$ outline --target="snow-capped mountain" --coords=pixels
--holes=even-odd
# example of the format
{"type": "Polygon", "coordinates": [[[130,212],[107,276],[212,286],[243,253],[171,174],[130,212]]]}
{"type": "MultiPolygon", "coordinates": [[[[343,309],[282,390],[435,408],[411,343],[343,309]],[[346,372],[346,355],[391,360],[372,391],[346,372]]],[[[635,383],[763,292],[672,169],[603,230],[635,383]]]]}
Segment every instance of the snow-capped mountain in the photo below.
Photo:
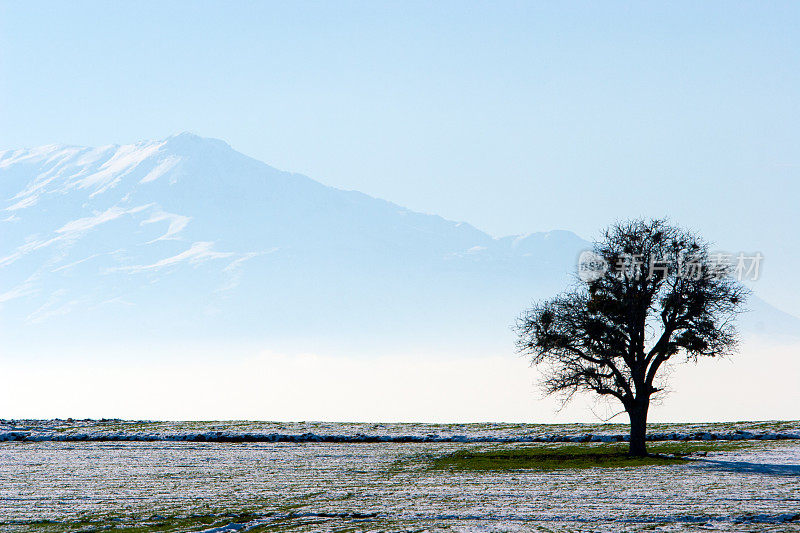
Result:
{"type": "Polygon", "coordinates": [[[590,244],[566,230],[495,239],[467,224],[415,212],[357,192],[330,188],[302,175],[280,171],[237,152],[224,142],[185,133],[162,140],[96,148],[56,145],[0,152],[0,316],[3,340],[46,334],[70,342],[78,331],[82,337],[123,340],[139,336],[156,339],[211,338],[233,335],[264,339],[295,338],[346,339],[348,344],[425,343],[498,347],[497,339],[507,343],[514,316],[533,298],[547,296],[565,287],[579,252],[590,244]]]}

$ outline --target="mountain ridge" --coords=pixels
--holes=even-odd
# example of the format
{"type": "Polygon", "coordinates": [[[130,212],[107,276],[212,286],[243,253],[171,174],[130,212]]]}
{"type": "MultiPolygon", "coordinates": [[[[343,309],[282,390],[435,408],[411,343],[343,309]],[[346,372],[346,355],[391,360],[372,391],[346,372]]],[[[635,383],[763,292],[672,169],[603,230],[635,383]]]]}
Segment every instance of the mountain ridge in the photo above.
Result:
{"type": "Polygon", "coordinates": [[[0,248],[0,317],[7,326],[5,336],[27,331],[51,333],[61,327],[63,336],[82,323],[96,324],[92,336],[139,327],[147,336],[170,336],[170,328],[179,335],[253,335],[269,338],[315,334],[344,338],[354,334],[371,341],[445,338],[469,345],[498,347],[509,342],[508,323],[532,299],[549,296],[563,288],[573,273],[579,252],[592,245],[566,229],[495,237],[468,224],[418,212],[360,192],[330,187],[301,174],[283,171],[234,150],[227,142],[183,132],[160,140],[96,147],[53,144],[38,148],[0,151],[0,197],[4,203],[0,223],[3,239],[0,248]]]}

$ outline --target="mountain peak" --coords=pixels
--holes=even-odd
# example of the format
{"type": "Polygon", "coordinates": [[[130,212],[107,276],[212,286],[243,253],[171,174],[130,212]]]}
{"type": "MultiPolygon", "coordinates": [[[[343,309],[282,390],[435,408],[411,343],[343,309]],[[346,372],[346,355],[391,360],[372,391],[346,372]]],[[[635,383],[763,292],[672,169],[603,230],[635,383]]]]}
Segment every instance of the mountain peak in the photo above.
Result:
{"type": "Polygon", "coordinates": [[[208,147],[212,146],[218,149],[234,150],[227,142],[216,138],[203,137],[188,131],[184,131],[170,136],[161,141],[165,147],[182,151],[196,149],[203,147],[208,147]]]}

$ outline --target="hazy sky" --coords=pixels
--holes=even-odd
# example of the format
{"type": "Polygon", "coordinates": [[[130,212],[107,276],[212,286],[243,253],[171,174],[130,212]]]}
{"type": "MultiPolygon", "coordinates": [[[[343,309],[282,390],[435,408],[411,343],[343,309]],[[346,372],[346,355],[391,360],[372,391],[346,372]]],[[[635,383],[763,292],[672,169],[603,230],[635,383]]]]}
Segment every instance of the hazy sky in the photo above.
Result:
{"type": "Polygon", "coordinates": [[[332,186],[357,189],[415,209],[467,221],[495,235],[561,228],[589,237],[615,217],[670,214],[675,221],[697,228],[728,250],[760,250],[766,258],[762,294],[783,308],[800,314],[797,268],[800,183],[800,3],[613,3],[317,2],[135,2],[0,2],[0,149],[55,143],[95,145],[164,137],[183,130],[224,139],[241,151],[283,169],[301,172],[332,186]]]}

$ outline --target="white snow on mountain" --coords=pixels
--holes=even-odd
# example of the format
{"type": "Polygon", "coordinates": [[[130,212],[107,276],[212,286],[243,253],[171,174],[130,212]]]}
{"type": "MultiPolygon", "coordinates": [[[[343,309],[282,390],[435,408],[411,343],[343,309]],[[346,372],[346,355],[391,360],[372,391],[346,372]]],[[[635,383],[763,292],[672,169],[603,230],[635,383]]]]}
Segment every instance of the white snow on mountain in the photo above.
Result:
{"type": "Polygon", "coordinates": [[[555,231],[495,238],[465,223],[419,213],[361,193],[327,187],[307,177],[278,170],[239,153],[222,141],[184,133],[162,140],[96,148],[56,145],[0,152],[0,318],[4,324],[2,338],[41,334],[44,322],[51,337],[82,330],[82,335],[121,338],[131,335],[191,337],[236,334],[265,337],[308,335],[363,338],[365,342],[416,337],[422,342],[437,338],[473,346],[500,334],[505,343],[515,315],[534,298],[551,295],[568,284],[578,253],[590,244],[568,231],[555,231]]]}

